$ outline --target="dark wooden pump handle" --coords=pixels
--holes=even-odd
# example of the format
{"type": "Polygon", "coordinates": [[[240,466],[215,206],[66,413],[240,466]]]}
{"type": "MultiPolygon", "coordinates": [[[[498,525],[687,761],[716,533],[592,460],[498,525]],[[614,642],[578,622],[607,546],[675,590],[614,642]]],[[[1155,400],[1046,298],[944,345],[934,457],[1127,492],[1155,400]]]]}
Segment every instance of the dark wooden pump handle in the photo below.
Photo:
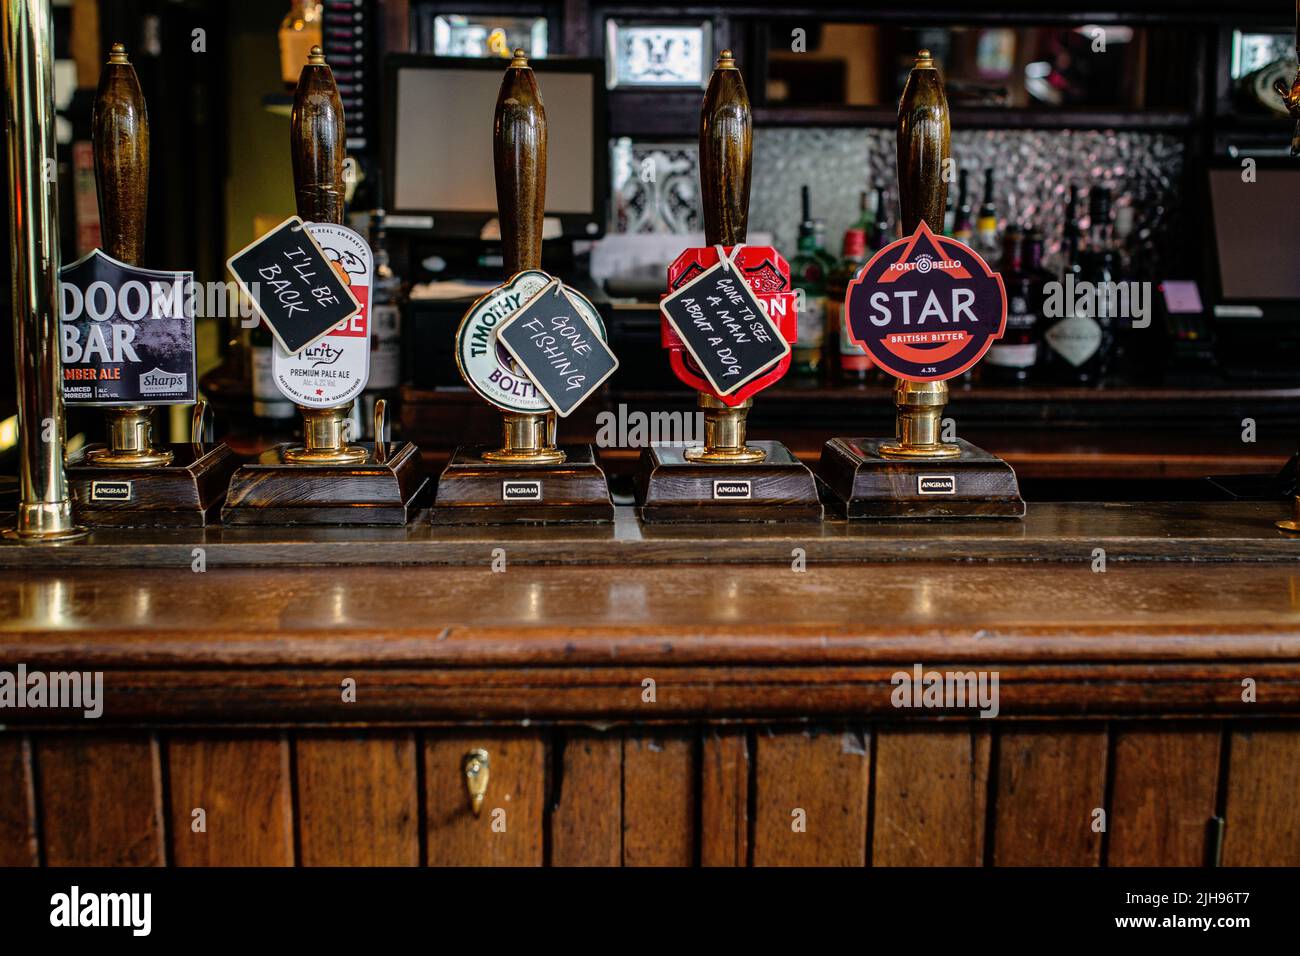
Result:
{"type": "Polygon", "coordinates": [[[300,75],[294,97],[290,128],[290,141],[297,213],[304,221],[343,224],[345,202],[344,167],[346,140],[344,112],[335,80],[320,47],[313,47],[300,75]]]}
{"type": "Polygon", "coordinates": [[[540,268],[541,260],[547,164],[547,124],[545,111],[534,73],[521,49],[516,49],[503,78],[495,109],[493,132],[493,151],[498,209],[506,279],[520,271],[540,268]]]}
{"type": "Polygon", "coordinates": [[[950,156],[950,116],[941,78],[928,50],[921,50],[909,75],[900,101],[898,117],[897,153],[901,216],[901,235],[910,236],[923,218],[935,235],[943,233],[948,184],[944,178],[945,162],[950,156]]]}
{"type": "Polygon", "coordinates": [[[723,50],[720,54],[705,94],[701,111],[699,139],[701,187],[706,243],[732,246],[746,241],[752,169],[752,115],[743,79],[730,50],[723,50]]]}
{"type": "Polygon", "coordinates": [[[101,75],[93,108],[92,133],[100,221],[103,247],[112,256],[131,265],[142,266],[149,176],[149,124],[145,102],[136,72],[130,63],[123,44],[115,43],[101,75]]]}

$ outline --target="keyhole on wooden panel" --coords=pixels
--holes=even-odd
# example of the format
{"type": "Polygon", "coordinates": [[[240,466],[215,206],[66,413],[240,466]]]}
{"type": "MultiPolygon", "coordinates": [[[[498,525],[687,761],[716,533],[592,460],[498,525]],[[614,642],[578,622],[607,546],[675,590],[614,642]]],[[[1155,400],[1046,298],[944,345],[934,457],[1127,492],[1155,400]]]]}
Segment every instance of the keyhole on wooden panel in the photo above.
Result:
{"type": "Polygon", "coordinates": [[[471,809],[475,817],[479,816],[489,783],[489,753],[482,749],[473,749],[463,757],[462,766],[471,809]]]}

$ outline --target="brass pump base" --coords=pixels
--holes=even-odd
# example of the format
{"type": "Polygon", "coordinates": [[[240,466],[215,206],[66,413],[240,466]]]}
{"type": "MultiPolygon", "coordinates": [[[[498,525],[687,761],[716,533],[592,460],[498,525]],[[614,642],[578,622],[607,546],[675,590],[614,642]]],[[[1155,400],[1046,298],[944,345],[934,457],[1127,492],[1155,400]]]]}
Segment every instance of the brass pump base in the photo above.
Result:
{"type": "Polygon", "coordinates": [[[90,449],[86,455],[87,462],[95,466],[133,468],[166,466],[172,463],[175,455],[168,450],[151,447],[153,410],[151,406],[134,405],[108,408],[107,412],[109,436],[108,447],[90,449]]]}
{"type": "Polygon", "coordinates": [[[1300,533],[1300,494],[1296,494],[1293,503],[1293,517],[1286,519],[1282,519],[1276,522],[1276,527],[1281,530],[1294,533],[1300,533]]]}
{"type": "Polygon", "coordinates": [[[358,464],[368,460],[370,454],[363,447],[346,444],[346,429],[352,402],[328,408],[316,408],[298,407],[303,416],[304,444],[284,449],[283,460],[287,463],[317,465],[335,465],[358,464]]]}
{"type": "Polygon", "coordinates": [[[899,380],[894,391],[897,410],[897,438],[880,444],[879,453],[884,458],[915,460],[956,458],[962,453],[957,445],[940,441],[942,412],[948,401],[948,387],[946,382],[915,382],[899,380]]]}
{"type": "Polygon", "coordinates": [[[503,413],[503,448],[482,452],[482,458],[490,462],[524,465],[560,464],[566,460],[566,453],[556,448],[554,443],[556,426],[555,415],[551,413],[503,413]]]}
{"type": "Polygon", "coordinates": [[[704,414],[705,432],[704,445],[685,449],[682,456],[690,462],[717,464],[721,463],[752,464],[764,461],[766,457],[765,449],[746,446],[746,420],[748,411],[752,406],[752,398],[733,408],[711,395],[699,393],[698,403],[704,414]]]}

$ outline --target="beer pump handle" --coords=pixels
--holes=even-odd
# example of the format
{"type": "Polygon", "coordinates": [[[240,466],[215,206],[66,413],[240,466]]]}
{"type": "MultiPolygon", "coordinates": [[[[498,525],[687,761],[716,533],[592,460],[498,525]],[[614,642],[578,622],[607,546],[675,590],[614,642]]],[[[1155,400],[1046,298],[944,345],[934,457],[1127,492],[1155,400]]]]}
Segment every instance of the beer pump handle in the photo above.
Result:
{"type": "Polygon", "coordinates": [[[343,224],[345,197],[343,170],[345,155],[345,122],[342,104],[332,71],[326,63],[321,47],[312,47],[306,64],[302,69],[295,92],[291,116],[290,139],[297,214],[306,222],[343,224]]]}
{"type": "Polygon", "coordinates": [[[522,49],[516,49],[503,78],[496,104],[493,129],[493,150],[498,211],[506,279],[523,270],[540,268],[545,199],[547,152],[547,125],[544,107],[534,74],[522,49]]]}
{"type": "MultiPolygon", "coordinates": [[[[1300,156],[1300,69],[1298,69],[1292,84],[1288,87],[1284,80],[1279,78],[1274,84],[1274,90],[1280,95],[1289,114],[1296,121],[1293,136],[1291,151],[1291,157],[1300,156]]],[[[1296,2],[1296,44],[1297,56],[1300,57],[1300,0],[1296,2]]]]}
{"type": "Polygon", "coordinates": [[[723,50],[720,54],[705,94],[701,111],[699,139],[700,170],[706,244],[732,246],[746,241],[751,181],[752,155],[752,114],[743,79],[730,50],[723,50]]]}
{"type": "Polygon", "coordinates": [[[92,133],[98,200],[103,246],[110,256],[136,267],[142,264],[147,203],[149,164],[149,127],[146,106],[137,75],[129,60],[123,44],[115,43],[101,75],[93,108],[92,133]]]}
{"type": "Polygon", "coordinates": [[[936,235],[942,234],[947,194],[947,183],[944,177],[944,165],[950,154],[950,117],[942,82],[929,50],[921,50],[909,75],[900,101],[898,117],[897,154],[901,215],[901,236],[910,236],[923,219],[936,235]]]}

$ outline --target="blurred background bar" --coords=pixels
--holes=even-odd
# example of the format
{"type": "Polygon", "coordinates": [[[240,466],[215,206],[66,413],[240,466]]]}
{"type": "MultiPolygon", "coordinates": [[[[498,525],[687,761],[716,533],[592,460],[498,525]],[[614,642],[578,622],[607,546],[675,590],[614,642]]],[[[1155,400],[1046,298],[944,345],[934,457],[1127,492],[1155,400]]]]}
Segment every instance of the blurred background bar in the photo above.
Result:
{"type": "MultiPolygon", "coordinates": [[[[891,383],[841,334],[839,301],[856,268],[897,234],[894,115],[914,51],[933,50],[952,110],[954,167],[945,226],[1003,271],[1012,304],[1007,335],[969,377],[953,381],[950,411],[966,436],[1014,465],[1029,500],[1205,498],[1285,495],[1294,480],[1282,472],[1300,437],[1300,270],[1300,169],[1287,156],[1293,125],[1273,84],[1295,75],[1295,6],[1282,0],[1097,3],[999,2],[937,3],[918,10],[885,3],[696,5],[559,2],[75,0],[54,4],[63,261],[72,261],[99,243],[90,142],[90,106],[105,50],[116,40],[131,48],[154,128],[146,265],[196,270],[199,281],[225,281],[224,259],[293,211],[285,137],[297,66],[312,43],[322,43],[341,92],[347,123],[349,223],[370,237],[385,265],[377,315],[370,385],[355,414],[363,435],[377,398],[387,399],[397,436],[417,441],[435,469],[456,444],[495,432],[494,412],[468,394],[455,368],[451,335],[468,302],[497,280],[501,259],[491,177],[489,110],[505,57],[521,46],[536,69],[551,127],[544,267],[571,280],[600,307],[623,367],[566,427],[578,442],[593,438],[601,412],[692,412],[694,397],[672,377],[657,337],[665,263],[701,238],[696,130],[701,92],[718,49],[733,48],[755,108],[751,241],[774,243],[791,262],[805,296],[826,300],[824,327],[803,323],[795,368],[755,409],[750,427],[781,440],[811,464],[828,436],[889,432],[891,383]],[[1095,319],[1048,314],[1051,288],[1111,282],[1133,290],[1141,313],[1095,319]]],[[[202,392],[216,413],[217,436],[243,452],[295,437],[299,421],[268,379],[271,336],[246,316],[232,286],[207,292],[198,319],[202,392]]],[[[0,361],[0,466],[16,458],[11,355],[0,361]]],[[[68,416],[72,447],[99,437],[99,416],[80,408],[68,416]]],[[[605,451],[616,488],[630,474],[638,449],[605,451]]],[[[186,411],[173,408],[172,439],[184,436],[186,411]]]]}

